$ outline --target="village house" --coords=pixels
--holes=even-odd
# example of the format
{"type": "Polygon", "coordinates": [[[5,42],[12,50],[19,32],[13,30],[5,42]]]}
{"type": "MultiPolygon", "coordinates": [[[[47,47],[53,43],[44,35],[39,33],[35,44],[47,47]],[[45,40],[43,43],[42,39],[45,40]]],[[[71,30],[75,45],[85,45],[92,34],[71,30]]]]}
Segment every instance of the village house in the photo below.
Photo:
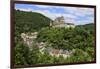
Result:
{"type": "Polygon", "coordinates": [[[63,56],[65,58],[70,56],[71,52],[67,51],[69,50],[56,49],[49,47],[46,49],[48,54],[52,56],[57,56],[55,57],[63,56]]]}

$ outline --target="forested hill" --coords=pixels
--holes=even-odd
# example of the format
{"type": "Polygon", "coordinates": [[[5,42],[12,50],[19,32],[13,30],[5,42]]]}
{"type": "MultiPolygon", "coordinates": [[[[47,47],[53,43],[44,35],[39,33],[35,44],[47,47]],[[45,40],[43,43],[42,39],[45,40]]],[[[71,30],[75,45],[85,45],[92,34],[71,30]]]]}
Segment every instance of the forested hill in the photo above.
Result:
{"type": "Polygon", "coordinates": [[[78,27],[81,27],[89,29],[94,29],[94,23],[91,23],[83,25],[78,25],[78,27]]]}
{"type": "Polygon", "coordinates": [[[42,28],[43,27],[49,26],[50,21],[52,21],[52,20],[45,16],[39,13],[33,12],[26,12],[18,10],[15,10],[15,22],[16,26],[15,24],[16,28],[15,26],[17,32],[29,32],[36,31],[42,28]]]}
{"type": "Polygon", "coordinates": [[[52,20],[45,16],[39,13],[34,12],[30,12],[18,11],[19,10],[15,11],[15,16],[14,20],[15,26],[15,35],[14,39],[15,39],[14,43],[15,47],[14,51],[15,57],[14,55],[15,61],[14,59],[15,65],[30,65],[35,64],[33,65],[42,64],[55,64],[70,63],[91,62],[95,60],[95,51],[94,47],[95,41],[94,32],[95,32],[93,27],[94,25],[95,24],[91,23],[83,25],[79,25],[75,26],[75,28],[52,28],[47,27],[52,20]],[[33,35],[29,35],[32,33],[33,35]],[[34,35],[34,33],[38,33],[36,34],[34,35]],[[40,28],[44,27],[43,28],[43,29],[40,28]],[[24,34],[24,36],[21,35],[24,34]],[[30,49],[31,47],[31,51],[30,49]],[[58,56],[59,54],[59,58],[58,56]],[[35,31],[37,32],[34,32],[35,31]],[[43,53],[45,54],[42,54],[43,53]]]}

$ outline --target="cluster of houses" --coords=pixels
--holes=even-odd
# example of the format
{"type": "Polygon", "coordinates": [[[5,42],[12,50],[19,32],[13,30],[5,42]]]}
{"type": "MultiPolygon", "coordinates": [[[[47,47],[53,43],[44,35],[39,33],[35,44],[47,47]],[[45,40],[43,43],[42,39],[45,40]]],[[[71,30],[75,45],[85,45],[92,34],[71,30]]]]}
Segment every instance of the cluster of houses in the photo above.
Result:
{"type": "Polygon", "coordinates": [[[65,58],[70,56],[71,52],[67,50],[59,49],[55,49],[51,47],[46,47],[46,43],[42,42],[41,42],[37,44],[38,47],[40,52],[42,53],[40,54],[44,54],[45,52],[52,56],[57,56],[55,57],[63,56],[65,58]]]}

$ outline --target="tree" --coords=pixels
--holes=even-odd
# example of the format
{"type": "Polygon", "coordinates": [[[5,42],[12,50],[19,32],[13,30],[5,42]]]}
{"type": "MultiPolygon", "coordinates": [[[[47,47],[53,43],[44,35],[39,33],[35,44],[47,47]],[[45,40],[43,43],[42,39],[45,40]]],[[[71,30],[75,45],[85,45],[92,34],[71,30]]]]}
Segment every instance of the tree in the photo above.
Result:
{"type": "Polygon", "coordinates": [[[18,65],[27,65],[28,64],[29,56],[29,48],[22,43],[24,42],[18,42],[15,47],[15,53],[14,51],[15,55],[15,64],[18,65]]]}
{"type": "Polygon", "coordinates": [[[35,41],[34,40],[31,48],[30,51],[30,64],[37,64],[38,63],[39,55],[39,50],[37,46],[35,41]]]}

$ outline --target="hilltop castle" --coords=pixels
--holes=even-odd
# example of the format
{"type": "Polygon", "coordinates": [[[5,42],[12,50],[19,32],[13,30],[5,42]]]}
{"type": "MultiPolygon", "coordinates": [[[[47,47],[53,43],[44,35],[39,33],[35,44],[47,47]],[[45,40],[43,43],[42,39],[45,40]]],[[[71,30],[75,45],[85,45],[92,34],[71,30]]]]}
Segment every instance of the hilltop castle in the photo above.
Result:
{"type": "Polygon", "coordinates": [[[57,17],[53,22],[50,22],[50,26],[54,28],[57,27],[61,27],[70,28],[68,27],[74,28],[76,26],[72,23],[65,23],[64,18],[62,15],[61,17],[57,17]]]}

